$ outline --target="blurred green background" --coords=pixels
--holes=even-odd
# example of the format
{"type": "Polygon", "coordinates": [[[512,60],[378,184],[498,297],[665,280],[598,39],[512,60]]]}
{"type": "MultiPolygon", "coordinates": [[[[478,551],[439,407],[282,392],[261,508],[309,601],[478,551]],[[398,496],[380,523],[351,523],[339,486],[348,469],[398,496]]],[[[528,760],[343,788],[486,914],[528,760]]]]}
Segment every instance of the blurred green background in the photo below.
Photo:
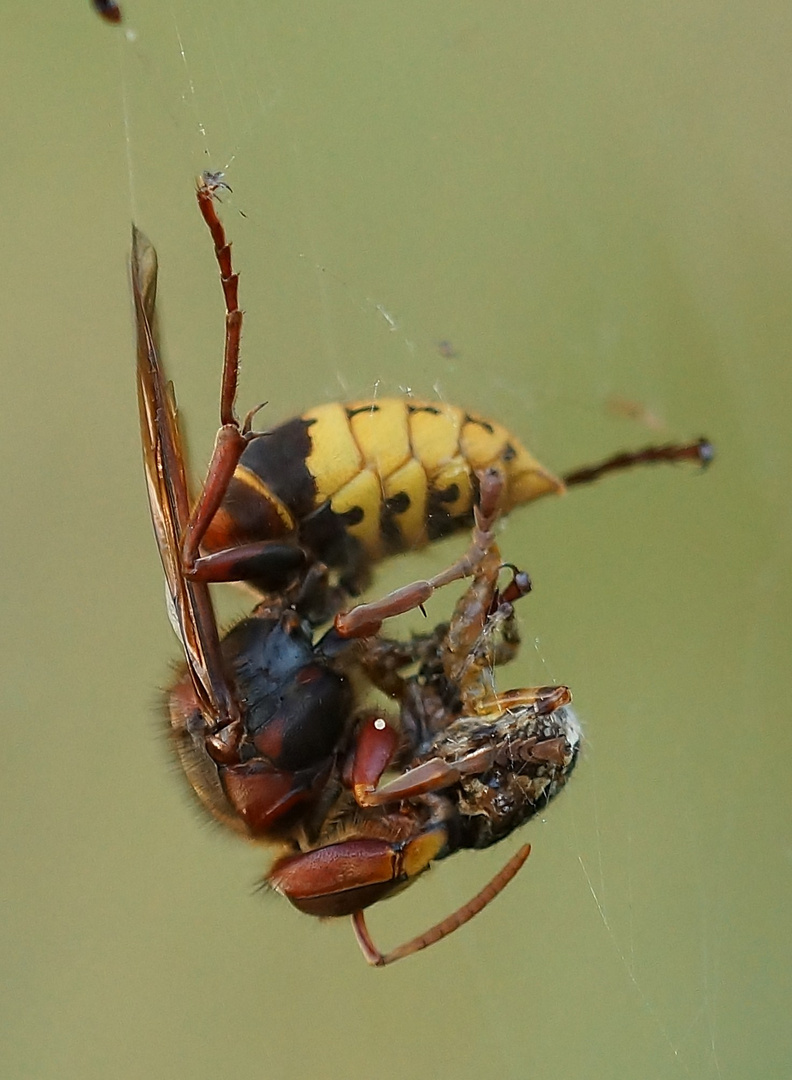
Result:
{"type": "MultiPolygon", "coordinates": [[[[790,904],[792,865],[789,720],[792,205],[790,7],[776,1],[565,4],[393,2],[125,1],[126,28],[104,25],[85,3],[30,6],[5,4],[0,42],[0,109],[6,177],[0,298],[3,463],[0,1044],[3,1078],[394,1078],[398,1077],[787,1078],[792,1071],[790,904]],[[565,797],[501,849],[454,858],[370,917],[383,947],[402,941],[470,897],[524,839],[535,845],[527,868],[490,909],[448,941],[384,972],[367,969],[344,922],[324,926],[253,890],[266,860],[201,822],[170,762],[157,720],[157,697],[179,652],[168,625],[140,470],[126,258],[132,216],[159,248],[162,332],[199,472],[215,434],[223,316],[211,249],[193,202],[193,176],[204,169],[228,169],[223,217],[232,237],[246,311],[242,409],[267,398],[270,422],[322,400],[406,389],[467,404],[506,423],[559,472],[650,441],[709,435],[719,450],[714,468],[639,471],[515,514],[503,532],[503,553],[531,570],[536,592],[522,607],[525,648],[500,685],[558,681],[571,685],[587,739],[583,761],[565,797]],[[643,419],[614,415],[613,398],[642,403],[643,419]]],[[[388,564],[380,588],[431,572],[458,546],[388,564]]],[[[444,617],[451,597],[433,600],[430,617],[444,617]]]]}

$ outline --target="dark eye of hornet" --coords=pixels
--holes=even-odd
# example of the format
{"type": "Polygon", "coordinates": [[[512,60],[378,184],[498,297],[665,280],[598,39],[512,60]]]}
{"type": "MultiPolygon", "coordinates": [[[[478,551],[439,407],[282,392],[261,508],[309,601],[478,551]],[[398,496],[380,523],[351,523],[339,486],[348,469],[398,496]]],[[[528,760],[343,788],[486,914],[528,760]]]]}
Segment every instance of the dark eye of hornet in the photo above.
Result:
{"type": "Polygon", "coordinates": [[[519,570],[502,589],[503,564],[492,530],[497,519],[520,504],[637,464],[690,461],[706,464],[713,453],[707,441],[649,448],[555,477],[503,425],[444,402],[396,398],[320,404],[262,434],[253,428],[256,409],[239,422],[235,410],[242,317],[231,249],[215,205],[223,177],[206,175],[198,184],[197,202],[214,244],[226,310],[219,430],[205,478],[193,500],[174,394],[164,372],[156,328],[157,256],[150,242],[134,228],[131,264],[136,323],[138,399],[149,504],[167,586],[170,616],[184,653],[184,668],[167,696],[172,744],[193,792],[209,814],[243,836],[276,849],[266,881],[301,910],[321,917],[350,915],[367,961],[380,966],[424,948],[466,923],[512,879],[531,849],[524,845],[482,891],[432,929],[385,955],[374,947],[365,924],[363,909],[409,884],[433,863],[461,849],[488,846],[513,833],[564,786],[578,755],[580,734],[566,686],[495,691],[491,670],[514,656],[519,644],[513,605],[531,586],[519,570]],[[410,582],[374,601],[353,605],[381,558],[421,547],[455,530],[470,532],[466,552],[434,578],[410,582]],[[403,642],[382,634],[385,620],[423,605],[436,589],[467,579],[450,623],[403,642]],[[209,583],[244,580],[260,598],[250,615],[220,639],[209,583]],[[369,690],[386,693],[393,705],[386,712],[369,704],[369,690]]]}

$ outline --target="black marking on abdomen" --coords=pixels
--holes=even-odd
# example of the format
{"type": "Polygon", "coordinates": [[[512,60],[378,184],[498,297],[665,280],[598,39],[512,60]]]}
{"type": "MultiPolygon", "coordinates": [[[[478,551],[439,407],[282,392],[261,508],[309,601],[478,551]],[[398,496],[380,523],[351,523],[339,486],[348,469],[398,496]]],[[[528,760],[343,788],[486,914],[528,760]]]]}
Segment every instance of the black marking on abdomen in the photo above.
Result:
{"type": "Polygon", "coordinates": [[[480,418],[474,417],[469,414],[465,414],[465,423],[468,423],[480,426],[482,428],[490,435],[494,434],[494,428],[490,423],[480,418]]]}
{"type": "Polygon", "coordinates": [[[310,514],[315,509],[316,491],[315,479],[306,465],[312,450],[310,428],[316,421],[299,418],[295,418],[250,441],[243,453],[239,463],[259,477],[262,481],[293,513],[298,520],[310,514]]]}
{"type": "Polygon", "coordinates": [[[379,405],[371,403],[352,409],[348,408],[345,410],[348,420],[358,415],[368,413],[376,413],[380,411],[379,405]]]}
{"type": "Polygon", "coordinates": [[[409,508],[411,503],[410,495],[406,492],[402,491],[392,496],[385,500],[385,508],[390,514],[397,515],[405,513],[409,508]]]}

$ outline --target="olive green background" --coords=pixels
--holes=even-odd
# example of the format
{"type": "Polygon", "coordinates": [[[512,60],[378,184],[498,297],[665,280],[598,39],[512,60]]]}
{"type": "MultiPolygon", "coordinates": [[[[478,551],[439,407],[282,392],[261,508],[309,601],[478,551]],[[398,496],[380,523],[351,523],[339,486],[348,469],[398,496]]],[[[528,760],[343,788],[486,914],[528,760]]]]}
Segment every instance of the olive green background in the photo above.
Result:
{"type": "MultiPolygon", "coordinates": [[[[0,1070],[4,1078],[400,1078],[406,1076],[768,1080],[792,1073],[790,902],[792,875],[789,706],[792,215],[790,7],[777,1],[535,4],[375,0],[289,3],[125,0],[132,42],[79,3],[9,4],[0,9],[0,109],[4,167],[0,304],[3,491],[2,748],[0,752],[0,1070]],[[191,194],[196,172],[229,167],[223,217],[234,240],[246,311],[242,408],[266,399],[271,422],[322,400],[406,389],[466,404],[505,422],[559,472],[653,440],[709,435],[719,450],[712,470],[646,469],[514,514],[503,532],[503,554],[531,570],[536,592],[521,607],[526,646],[500,685],[558,681],[571,685],[588,742],[578,772],[562,800],[499,850],[456,857],[370,916],[376,939],[387,947],[422,929],[473,894],[524,839],[535,845],[526,869],[492,907],[450,940],[385,972],[367,969],[344,922],[325,926],[254,890],[266,856],[201,822],[169,760],[157,721],[158,692],[179,652],[168,625],[140,470],[126,258],[132,216],[160,250],[163,335],[199,471],[215,433],[223,312],[210,246],[191,194]],[[666,423],[660,433],[608,409],[613,395],[637,401],[666,423]]],[[[429,573],[459,549],[453,545],[384,567],[380,588],[429,573]]],[[[445,616],[451,596],[432,601],[430,618],[445,616]]]]}

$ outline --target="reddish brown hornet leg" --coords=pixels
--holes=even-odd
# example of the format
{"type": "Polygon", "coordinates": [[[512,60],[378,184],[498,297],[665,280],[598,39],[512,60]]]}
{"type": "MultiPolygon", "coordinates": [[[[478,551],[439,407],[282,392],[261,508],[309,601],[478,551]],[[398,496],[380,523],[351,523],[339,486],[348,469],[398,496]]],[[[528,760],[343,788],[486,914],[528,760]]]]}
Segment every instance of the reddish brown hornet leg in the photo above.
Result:
{"type": "Polygon", "coordinates": [[[238,581],[256,574],[255,564],[265,558],[270,566],[291,570],[301,566],[302,554],[299,549],[264,540],[215,552],[201,557],[200,548],[209,527],[224,499],[229,485],[247,443],[257,436],[249,429],[260,405],[248,412],[241,426],[235,414],[235,401],[237,392],[241,333],[243,315],[238,302],[239,275],[233,271],[230,243],[215,208],[217,189],[225,187],[221,174],[205,173],[198,181],[196,196],[199,208],[212,237],[226,308],[223,370],[220,400],[220,426],[205,479],[182,536],[182,566],[186,577],[203,581],[238,581]]]}
{"type": "MultiPolygon", "coordinates": [[[[359,805],[364,807],[385,805],[410,799],[449,787],[465,776],[483,774],[493,765],[495,751],[491,746],[469,754],[452,763],[439,758],[432,758],[410,769],[381,787],[376,786],[388,763],[384,759],[378,773],[371,772],[354,785],[354,796],[359,805]]],[[[535,715],[548,715],[571,702],[572,695],[566,686],[546,686],[513,690],[494,696],[493,711],[503,713],[516,708],[531,709],[535,715]]]]}
{"type": "Polygon", "coordinates": [[[368,805],[365,801],[367,793],[375,790],[383,774],[390,764],[399,742],[399,736],[383,717],[378,715],[371,715],[361,722],[355,734],[353,750],[343,774],[344,783],[352,790],[359,805],[368,805]]]}
{"type": "Polygon", "coordinates": [[[379,789],[375,788],[377,777],[374,783],[359,783],[354,786],[355,799],[361,807],[384,805],[394,802],[399,802],[449,787],[460,780],[463,775],[484,773],[491,766],[494,759],[494,749],[488,748],[482,751],[477,751],[459,762],[453,764],[435,757],[409,770],[395,780],[379,789]]]}
{"type": "Polygon", "coordinates": [[[584,467],[569,473],[563,477],[564,483],[568,486],[593,482],[609,472],[621,471],[637,465],[689,461],[697,463],[704,467],[710,464],[714,457],[714,449],[711,443],[703,437],[693,444],[669,444],[647,447],[640,451],[629,453],[622,453],[594,466],[584,467]]]}
{"type": "Polygon", "coordinates": [[[494,469],[488,469],[479,476],[480,486],[479,501],[474,510],[474,524],[471,543],[463,557],[430,580],[417,581],[394,591],[379,600],[357,606],[336,616],[334,624],[338,634],[347,638],[372,636],[378,633],[384,620],[420,607],[438,588],[474,574],[494,542],[493,527],[498,515],[499,504],[504,482],[502,474],[494,469]]]}
{"type": "Polygon", "coordinates": [[[239,275],[233,271],[231,255],[231,244],[227,239],[224,228],[215,209],[216,191],[221,187],[227,187],[222,181],[222,174],[204,173],[197,184],[197,199],[199,208],[212,237],[226,305],[224,357],[221,396],[221,425],[239,426],[234,413],[234,405],[237,391],[240,344],[243,314],[238,305],[238,285],[239,275]]]}
{"type": "Polygon", "coordinates": [[[422,950],[446,937],[469,921],[489,904],[512,880],[528,858],[531,850],[530,845],[525,845],[515,854],[481,892],[449,916],[425,932],[386,954],[381,953],[373,943],[366,926],[364,914],[361,910],[352,915],[353,926],[357,941],[366,960],[370,965],[379,967],[387,965],[422,950]]]}
{"type": "Polygon", "coordinates": [[[238,274],[234,272],[231,257],[231,246],[215,208],[216,192],[223,184],[220,176],[206,173],[198,180],[196,195],[199,208],[212,237],[226,306],[224,352],[220,407],[220,426],[206,477],[182,538],[182,560],[185,572],[188,576],[214,580],[211,565],[200,561],[199,549],[208,528],[225,496],[229,484],[244,449],[251,436],[246,428],[241,428],[234,409],[237,390],[241,331],[243,315],[238,303],[238,274]],[[196,564],[201,567],[196,575],[196,564]]]}
{"type": "Polygon", "coordinates": [[[218,431],[212,455],[198,499],[193,507],[182,537],[182,562],[186,576],[195,576],[196,563],[200,562],[199,549],[208,528],[224,498],[247,441],[236,423],[223,425],[218,431]]]}

